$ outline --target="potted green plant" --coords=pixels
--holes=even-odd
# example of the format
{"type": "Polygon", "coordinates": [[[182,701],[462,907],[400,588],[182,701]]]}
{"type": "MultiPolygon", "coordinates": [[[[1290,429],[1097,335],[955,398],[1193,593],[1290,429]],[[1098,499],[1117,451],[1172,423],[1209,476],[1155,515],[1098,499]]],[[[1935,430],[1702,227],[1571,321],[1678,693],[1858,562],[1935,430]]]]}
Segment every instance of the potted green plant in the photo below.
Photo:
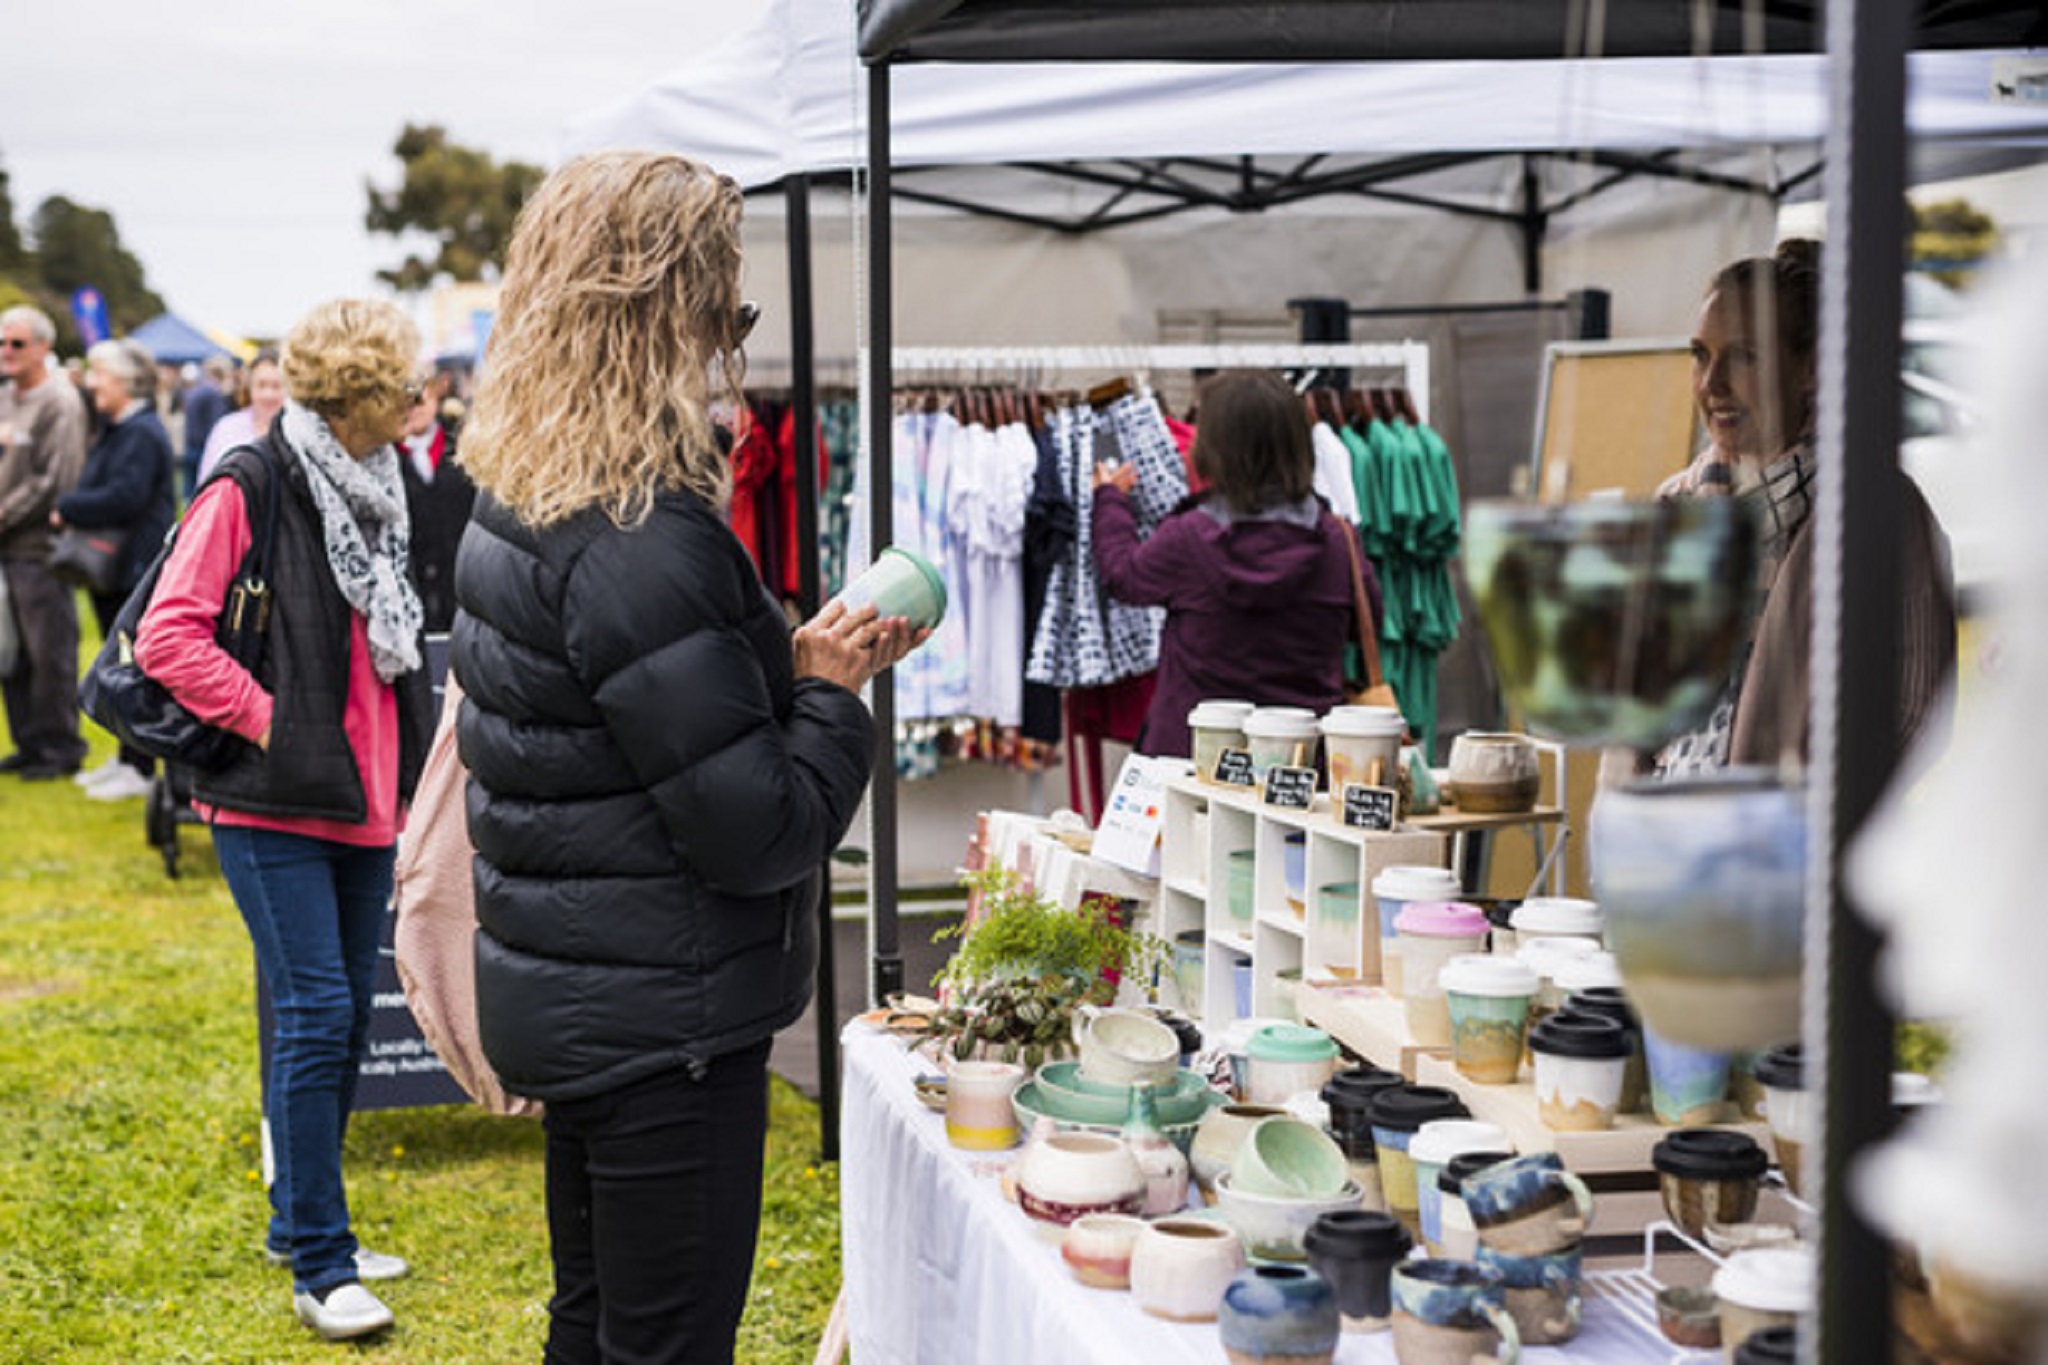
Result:
{"type": "Polygon", "coordinates": [[[1024,888],[1021,877],[997,863],[963,877],[964,883],[979,892],[983,913],[975,923],[941,930],[934,938],[959,937],[961,945],[936,979],[946,990],[947,1002],[933,1019],[932,1036],[958,1059],[986,1055],[1035,1067],[1072,1051],[1072,1015],[1081,1004],[1107,1005],[1115,996],[1119,977],[1147,978],[1168,955],[1164,942],[1121,921],[1114,899],[1092,898],[1069,911],[1041,893],[1024,888]]]}

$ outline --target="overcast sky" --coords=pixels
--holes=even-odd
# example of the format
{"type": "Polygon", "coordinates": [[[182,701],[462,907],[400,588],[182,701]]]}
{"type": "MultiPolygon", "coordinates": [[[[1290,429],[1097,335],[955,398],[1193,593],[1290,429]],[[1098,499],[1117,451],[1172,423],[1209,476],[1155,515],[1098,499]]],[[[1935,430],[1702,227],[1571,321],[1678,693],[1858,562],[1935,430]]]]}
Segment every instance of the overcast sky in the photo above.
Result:
{"type": "Polygon", "coordinates": [[[395,185],[400,169],[390,149],[405,122],[444,124],[454,140],[505,158],[553,165],[559,130],[567,118],[638,88],[765,15],[769,0],[295,0],[219,0],[191,7],[154,0],[96,0],[87,6],[18,0],[0,23],[0,161],[9,173],[18,222],[51,193],[113,213],[122,238],[169,306],[198,324],[275,337],[310,305],[328,297],[379,292],[372,272],[402,258],[400,242],[365,231],[366,181],[395,185]]]}

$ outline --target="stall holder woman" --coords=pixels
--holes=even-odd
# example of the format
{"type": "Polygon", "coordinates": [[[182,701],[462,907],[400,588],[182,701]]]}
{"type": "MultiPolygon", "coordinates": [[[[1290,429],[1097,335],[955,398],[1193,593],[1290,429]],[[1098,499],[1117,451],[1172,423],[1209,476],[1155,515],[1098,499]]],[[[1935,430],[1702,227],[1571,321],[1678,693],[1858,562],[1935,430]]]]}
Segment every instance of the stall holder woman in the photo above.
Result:
{"type": "Polygon", "coordinates": [[[361,1283],[405,1275],[405,1261],[361,1249],[351,1229],[340,1153],[369,1024],[374,974],[403,806],[419,776],[432,724],[418,605],[407,576],[407,516],[392,444],[415,395],[418,334],[392,304],[344,300],[316,307],[286,337],[281,368],[292,398],[258,450],[233,451],[193,504],[137,634],[137,662],[196,716],[247,739],[248,749],[226,770],[194,777],[194,803],[211,824],[219,862],[248,928],[277,1012],[265,1104],[275,1158],[267,1254],[293,1268],[295,1313],[321,1336],[338,1341],[382,1330],[394,1321],[390,1309],[361,1283]],[[270,477],[284,480],[271,559],[272,603],[264,664],[252,676],[213,640],[226,592],[252,539],[251,508],[270,477]]]}

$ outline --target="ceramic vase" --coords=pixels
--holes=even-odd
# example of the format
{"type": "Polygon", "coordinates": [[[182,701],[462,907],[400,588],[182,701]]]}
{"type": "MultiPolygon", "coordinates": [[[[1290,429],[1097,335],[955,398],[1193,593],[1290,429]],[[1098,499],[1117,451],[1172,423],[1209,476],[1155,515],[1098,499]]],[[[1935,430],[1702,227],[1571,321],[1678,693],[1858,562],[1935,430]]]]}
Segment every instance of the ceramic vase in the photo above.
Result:
{"type": "Polygon", "coordinates": [[[1331,1286],[1313,1270],[1291,1266],[1260,1265],[1242,1271],[1228,1284],[1218,1310],[1219,1334],[1231,1365],[1330,1365],[1341,1333],[1338,1305],[1331,1286]]]}
{"type": "Polygon", "coordinates": [[[1153,1088],[1149,1082],[1139,1081],[1132,1086],[1129,1107],[1123,1126],[1123,1139],[1146,1179],[1146,1194],[1141,1214],[1149,1219],[1179,1211],[1186,1202],[1190,1173],[1188,1158],[1168,1139],[1158,1123],[1153,1088]]]}
{"type": "Polygon", "coordinates": [[[1798,788],[1757,769],[1732,769],[1681,781],[1635,784],[1602,792],[1589,818],[1592,873],[1605,919],[1606,936],[1644,1024],[1664,1038],[1697,1048],[1722,1052],[1770,1046],[1799,1035],[1801,951],[1808,842],[1803,798],[1798,788]]]}

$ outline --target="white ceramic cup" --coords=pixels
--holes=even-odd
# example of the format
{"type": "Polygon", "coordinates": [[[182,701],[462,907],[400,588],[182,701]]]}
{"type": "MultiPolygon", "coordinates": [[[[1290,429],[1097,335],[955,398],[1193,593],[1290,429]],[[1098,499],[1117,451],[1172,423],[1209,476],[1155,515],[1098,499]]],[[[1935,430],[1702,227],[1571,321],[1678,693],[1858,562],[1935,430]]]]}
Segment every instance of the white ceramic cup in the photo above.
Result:
{"type": "Polygon", "coordinates": [[[1022,1065],[995,1061],[955,1061],[949,1071],[946,1092],[945,1127],[952,1145],[971,1150],[1003,1150],[1013,1145],[1017,1137],[1017,1120],[1011,1097],[1026,1077],[1022,1065]]]}
{"type": "Polygon", "coordinates": [[[1168,1219],[1148,1223],[1135,1239],[1130,1266],[1130,1286],[1133,1297],[1144,1311],[1174,1322],[1214,1321],[1229,1283],[1247,1262],[1242,1238],[1228,1225],[1207,1219],[1168,1219]]]}
{"type": "Polygon", "coordinates": [[[1081,1006],[1074,1015],[1073,1034],[1079,1050],[1079,1071],[1089,1080],[1112,1086],[1128,1086],[1143,1079],[1164,1090],[1174,1082],[1179,1060],[1179,1040],[1172,1030],[1155,1018],[1130,1010],[1081,1006]]]}

